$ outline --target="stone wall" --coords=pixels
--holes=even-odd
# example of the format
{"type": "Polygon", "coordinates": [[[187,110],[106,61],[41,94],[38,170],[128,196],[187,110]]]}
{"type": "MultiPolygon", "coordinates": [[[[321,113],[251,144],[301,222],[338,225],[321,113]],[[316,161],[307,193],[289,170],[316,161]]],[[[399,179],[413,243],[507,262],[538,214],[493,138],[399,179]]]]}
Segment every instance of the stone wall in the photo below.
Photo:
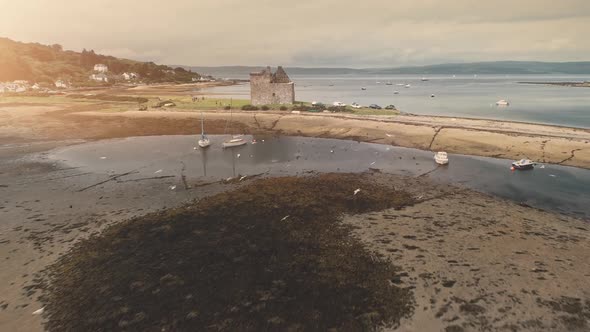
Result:
{"type": "Polygon", "coordinates": [[[251,100],[252,105],[288,104],[294,103],[295,97],[294,83],[290,81],[282,69],[278,69],[281,73],[281,81],[286,83],[282,83],[274,82],[274,76],[268,66],[267,69],[258,73],[251,73],[250,76],[251,100]]]}

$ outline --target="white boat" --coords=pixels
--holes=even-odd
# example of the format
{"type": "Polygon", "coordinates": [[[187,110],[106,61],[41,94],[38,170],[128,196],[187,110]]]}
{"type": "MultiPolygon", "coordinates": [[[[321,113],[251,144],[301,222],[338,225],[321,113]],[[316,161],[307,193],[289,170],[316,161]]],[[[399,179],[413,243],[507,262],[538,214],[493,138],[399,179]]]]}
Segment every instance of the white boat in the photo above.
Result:
{"type": "Polygon", "coordinates": [[[405,88],[409,88],[412,86],[409,84],[405,84],[404,86],[405,88]]]}
{"type": "Polygon", "coordinates": [[[534,162],[528,159],[521,159],[521,160],[513,162],[512,165],[512,169],[523,170],[533,169],[534,167],[534,162]]]}
{"type": "Polygon", "coordinates": [[[496,102],[496,106],[509,106],[509,102],[505,100],[500,100],[496,102]]]}
{"type": "Polygon", "coordinates": [[[422,76],[421,81],[428,81],[430,80],[424,77],[423,78],[422,76]]]}
{"type": "Polygon", "coordinates": [[[395,90],[394,92],[393,90],[393,94],[399,94],[399,91],[395,90]]]}
{"type": "Polygon", "coordinates": [[[201,112],[201,124],[202,130],[201,135],[201,139],[199,139],[198,144],[201,148],[205,148],[210,146],[210,141],[204,132],[204,124],[203,115],[201,112]]]}
{"type": "MultiPolygon", "coordinates": [[[[235,147],[238,146],[245,145],[247,142],[243,139],[241,135],[233,135],[231,139],[223,142],[222,145],[223,148],[235,147]]],[[[231,121],[233,117],[233,112],[230,112],[230,118],[226,124],[226,129],[227,131],[227,126],[231,121]]]]}
{"type": "Polygon", "coordinates": [[[239,146],[244,145],[247,143],[243,138],[239,137],[233,137],[233,138],[229,140],[222,143],[223,148],[226,148],[239,146]]]}
{"type": "Polygon", "coordinates": [[[448,162],[449,162],[447,153],[445,152],[439,151],[441,152],[437,152],[434,156],[434,159],[437,164],[444,165],[448,164],[448,162]]]}

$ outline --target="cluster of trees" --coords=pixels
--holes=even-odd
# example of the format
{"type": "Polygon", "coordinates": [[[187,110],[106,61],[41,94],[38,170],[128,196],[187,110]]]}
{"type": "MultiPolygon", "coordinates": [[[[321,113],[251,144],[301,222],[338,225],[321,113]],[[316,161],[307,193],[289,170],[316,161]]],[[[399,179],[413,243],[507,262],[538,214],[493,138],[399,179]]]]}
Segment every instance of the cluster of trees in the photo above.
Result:
{"type": "Polygon", "coordinates": [[[39,82],[52,82],[58,79],[70,80],[78,85],[82,85],[88,82],[88,77],[93,70],[95,64],[100,63],[107,65],[110,74],[119,75],[125,72],[134,72],[139,74],[141,80],[147,83],[156,82],[190,82],[194,77],[199,79],[200,75],[179,67],[174,69],[168,66],[156,64],[152,62],[141,62],[98,54],[92,50],[88,51],[85,48],[82,52],[64,51],[62,46],[58,44],[50,45],[44,45],[36,43],[23,43],[0,37],[0,81],[25,80],[39,82]]]}

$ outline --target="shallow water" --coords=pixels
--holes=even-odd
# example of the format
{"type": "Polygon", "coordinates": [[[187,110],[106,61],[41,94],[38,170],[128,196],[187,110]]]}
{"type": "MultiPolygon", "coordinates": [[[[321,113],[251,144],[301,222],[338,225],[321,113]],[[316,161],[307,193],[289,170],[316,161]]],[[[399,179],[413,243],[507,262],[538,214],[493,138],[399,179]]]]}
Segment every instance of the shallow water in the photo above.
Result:
{"type": "MultiPolygon", "coordinates": [[[[589,76],[547,76],[543,75],[523,76],[433,76],[423,82],[419,76],[408,76],[396,75],[369,77],[343,76],[292,76],[296,89],[296,99],[303,101],[317,101],[329,104],[337,100],[349,104],[355,102],[365,105],[376,103],[384,107],[392,103],[401,111],[417,114],[481,118],[541,123],[586,128],[590,128],[590,88],[581,88],[545,85],[518,84],[522,81],[542,82],[553,81],[557,82],[590,80],[589,76]],[[496,107],[495,102],[503,98],[511,103],[509,107],[496,107]],[[395,84],[411,84],[410,89],[395,84]],[[364,92],[360,87],[367,87],[364,92]],[[388,81],[393,85],[385,85],[388,81]],[[393,94],[397,90],[400,94],[393,94]]],[[[248,84],[234,86],[216,87],[206,91],[236,98],[249,99],[250,88],[248,84]]]]}
{"type": "MultiPolygon", "coordinates": [[[[414,176],[424,174],[434,180],[463,186],[540,208],[590,219],[590,170],[554,165],[541,165],[530,171],[510,171],[511,160],[450,154],[450,165],[439,167],[435,164],[431,152],[385,145],[332,139],[289,137],[258,138],[258,143],[222,150],[221,145],[226,136],[210,136],[213,145],[206,150],[196,149],[198,136],[149,136],[99,141],[72,146],[53,151],[49,158],[61,161],[71,167],[79,167],[86,172],[113,174],[137,171],[132,177],[137,178],[172,175],[180,182],[182,177],[207,181],[239,176],[267,173],[273,175],[296,175],[311,171],[322,172],[361,172],[374,168],[389,173],[414,176]]],[[[252,136],[245,136],[248,142],[252,141],[252,136]]]]}

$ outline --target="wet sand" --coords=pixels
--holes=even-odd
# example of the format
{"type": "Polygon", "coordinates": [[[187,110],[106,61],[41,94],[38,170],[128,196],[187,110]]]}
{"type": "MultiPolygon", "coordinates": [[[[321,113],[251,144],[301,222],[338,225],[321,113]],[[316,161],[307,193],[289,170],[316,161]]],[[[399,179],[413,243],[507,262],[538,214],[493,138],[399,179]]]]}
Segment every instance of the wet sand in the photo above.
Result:
{"type": "MultiPolygon", "coordinates": [[[[391,262],[398,272],[391,274],[391,285],[411,290],[416,304],[412,305],[413,315],[401,320],[400,331],[437,331],[450,326],[456,331],[473,331],[490,329],[528,331],[585,331],[590,325],[590,265],[585,258],[590,251],[588,222],[522,206],[461,188],[433,184],[426,179],[371,173],[360,181],[374,183],[408,194],[413,200],[401,209],[376,208],[373,212],[343,216],[343,223],[352,227],[351,233],[369,252],[391,262]]],[[[99,232],[107,226],[122,223],[130,225],[138,218],[152,212],[187,214],[197,203],[172,213],[170,209],[189,202],[250,185],[256,188],[256,179],[205,184],[197,179],[184,179],[180,170],[166,171],[147,178],[141,174],[85,174],[84,170],[68,168],[64,165],[33,162],[20,154],[11,159],[2,159],[0,215],[3,221],[0,231],[0,250],[5,268],[0,271],[0,276],[5,282],[0,289],[0,330],[39,331],[43,317],[31,314],[45,305],[38,301],[46,274],[41,272],[62,257],[79,241],[99,232]]],[[[236,203],[245,204],[253,211],[269,207],[256,205],[256,199],[249,194],[236,196],[236,203]]],[[[320,192],[301,196],[310,204],[326,195],[320,192]]],[[[275,190],[290,190],[288,186],[274,186],[275,190]]],[[[293,194],[271,192],[272,196],[293,194]]],[[[305,214],[307,210],[301,207],[296,212],[305,214]]],[[[349,187],[345,198],[353,197],[349,187]]],[[[372,191],[366,187],[361,183],[359,189],[372,191]]],[[[318,183],[314,187],[330,189],[318,183]]]]}
{"type": "MultiPolygon", "coordinates": [[[[401,330],[410,331],[434,330],[465,331],[494,329],[528,331],[586,331],[590,325],[590,282],[588,224],[579,220],[521,206],[460,188],[436,185],[425,180],[375,174],[379,182],[411,193],[417,202],[400,210],[388,210],[344,217],[344,223],[354,227],[352,234],[365,246],[404,271],[392,277],[392,284],[412,289],[416,303],[413,316],[401,321],[401,330]]],[[[250,184],[256,179],[231,184],[217,183],[203,185],[197,181],[182,182],[182,174],[175,172],[141,179],[135,174],[96,174],[64,165],[30,160],[29,153],[44,153],[51,148],[104,138],[167,134],[194,134],[198,125],[199,113],[183,111],[102,112],[113,105],[107,102],[43,104],[37,101],[30,104],[4,104],[0,105],[0,249],[2,261],[0,295],[0,331],[39,331],[43,316],[31,314],[43,306],[39,301],[42,271],[64,254],[75,244],[113,224],[250,184]]],[[[280,133],[290,135],[330,137],[453,152],[516,159],[524,156],[540,161],[590,168],[590,135],[588,130],[494,121],[413,116],[369,117],[261,112],[235,112],[235,128],[245,133],[280,133]]],[[[205,112],[210,134],[224,133],[228,112],[205,112]]]]}

